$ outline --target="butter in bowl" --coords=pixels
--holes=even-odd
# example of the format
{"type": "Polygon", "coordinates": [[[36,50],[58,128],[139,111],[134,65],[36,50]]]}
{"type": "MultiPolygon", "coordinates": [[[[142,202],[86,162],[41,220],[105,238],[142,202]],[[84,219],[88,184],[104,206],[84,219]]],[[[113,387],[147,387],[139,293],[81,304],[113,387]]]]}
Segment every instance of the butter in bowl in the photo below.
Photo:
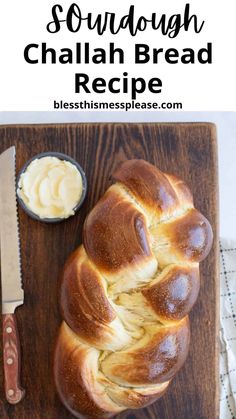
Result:
{"type": "Polygon", "coordinates": [[[54,152],[49,152],[36,155],[26,163],[20,172],[17,181],[17,195],[20,205],[26,212],[30,216],[35,219],[43,222],[52,223],[59,222],[72,216],[78,211],[84,201],[87,190],[87,183],[85,173],[79,164],[73,159],[65,154],[54,152]]]}

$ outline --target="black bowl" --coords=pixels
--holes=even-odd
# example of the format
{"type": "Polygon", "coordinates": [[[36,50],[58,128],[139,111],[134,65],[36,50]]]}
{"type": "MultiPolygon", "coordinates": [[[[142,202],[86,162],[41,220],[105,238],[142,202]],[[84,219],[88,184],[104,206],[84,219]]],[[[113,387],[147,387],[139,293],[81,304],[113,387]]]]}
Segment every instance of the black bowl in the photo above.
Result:
{"type": "MultiPolygon", "coordinates": [[[[27,169],[30,163],[36,159],[39,159],[45,157],[57,157],[58,159],[68,161],[74,165],[79,171],[82,177],[82,194],[77,204],[73,209],[75,214],[82,205],[85,199],[87,191],[87,183],[86,176],[84,172],[79,163],[69,156],[65,154],[57,152],[45,152],[36,155],[29,160],[25,164],[20,171],[17,177],[17,183],[16,187],[18,190],[19,181],[21,176],[27,169]]],[[[20,205],[29,216],[34,219],[42,222],[49,223],[56,223],[61,222],[68,218],[41,218],[27,207],[23,200],[17,194],[17,198],[20,205]]]]}

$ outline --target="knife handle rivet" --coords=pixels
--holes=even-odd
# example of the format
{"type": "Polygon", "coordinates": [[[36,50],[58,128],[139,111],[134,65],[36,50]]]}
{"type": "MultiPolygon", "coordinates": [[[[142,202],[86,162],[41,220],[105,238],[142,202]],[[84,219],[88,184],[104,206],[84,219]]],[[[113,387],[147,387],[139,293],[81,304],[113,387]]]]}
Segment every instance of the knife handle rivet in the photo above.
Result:
{"type": "Polygon", "coordinates": [[[14,364],[13,363],[13,359],[12,358],[8,358],[7,360],[7,364],[10,365],[14,364]]]}
{"type": "Polygon", "coordinates": [[[11,396],[15,395],[14,394],[14,390],[10,389],[8,391],[8,395],[11,396]]]}
{"type": "Polygon", "coordinates": [[[6,330],[6,331],[8,334],[12,333],[12,328],[11,327],[7,327],[6,330]]]}

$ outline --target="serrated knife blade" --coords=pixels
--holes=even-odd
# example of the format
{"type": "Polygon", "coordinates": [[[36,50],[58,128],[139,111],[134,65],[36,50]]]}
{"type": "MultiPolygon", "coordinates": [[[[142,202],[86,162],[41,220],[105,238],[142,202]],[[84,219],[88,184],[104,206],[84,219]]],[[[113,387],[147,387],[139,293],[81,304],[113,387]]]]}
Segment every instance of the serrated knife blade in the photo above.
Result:
{"type": "Polygon", "coordinates": [[[0,155],[0,221],[1,265],[2,302],[2,314],[14,313],[16,307],[23,304],[24,294],[22,287],[21,274],[21,269],[20,246],[16,198],[15,177],[15,147],[11,147],[0,155]]]}
{"type": "Polygon", "coordinates": [[[14,314],[16,307],[22,305],[24,300],[24,293],[22,288],[21,275],[20,243],[19,234],[16,195],[15,158],[15,147],[11,147],[0,155],[0,234],[1,256],[1,283],[3,331],[3,358],[5,382],[5,394],[8,402],[12,404],[18,403],[24,397],[24,391],[20,385],[20,345],[15,314],[14,314]]]}

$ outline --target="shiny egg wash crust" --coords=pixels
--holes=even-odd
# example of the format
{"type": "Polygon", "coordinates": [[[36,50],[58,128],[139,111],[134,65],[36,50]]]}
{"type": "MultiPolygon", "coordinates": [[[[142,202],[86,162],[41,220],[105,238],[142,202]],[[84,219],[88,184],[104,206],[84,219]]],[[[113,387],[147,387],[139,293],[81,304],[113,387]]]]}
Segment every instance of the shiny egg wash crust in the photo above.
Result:
{"type": "Polygon", "coordinates": [[[150,164],[142,160],[131,160],[124,163],[114,174],[115,184],[110,187],[87,217],[84,227],[83,244],[73,254],[66,263],[62,277],[60,291],[60,302],[61,312],[64,320],[60,329],[55,352],[54,373],[56,386],[62,402],[77,418],[81,413],[89,418],[98,417],[108,417],[129,408],[136,409],[148,405],[163,395],[173,377],[183,364],[187,356],[190,336],[188,314],[196,300],[199,290],[199,262],[207,256],[212,244],[212,230],[206,218],[194,208],[192,195],[184,182],[177,178],[163,173],[150,164]]]}

